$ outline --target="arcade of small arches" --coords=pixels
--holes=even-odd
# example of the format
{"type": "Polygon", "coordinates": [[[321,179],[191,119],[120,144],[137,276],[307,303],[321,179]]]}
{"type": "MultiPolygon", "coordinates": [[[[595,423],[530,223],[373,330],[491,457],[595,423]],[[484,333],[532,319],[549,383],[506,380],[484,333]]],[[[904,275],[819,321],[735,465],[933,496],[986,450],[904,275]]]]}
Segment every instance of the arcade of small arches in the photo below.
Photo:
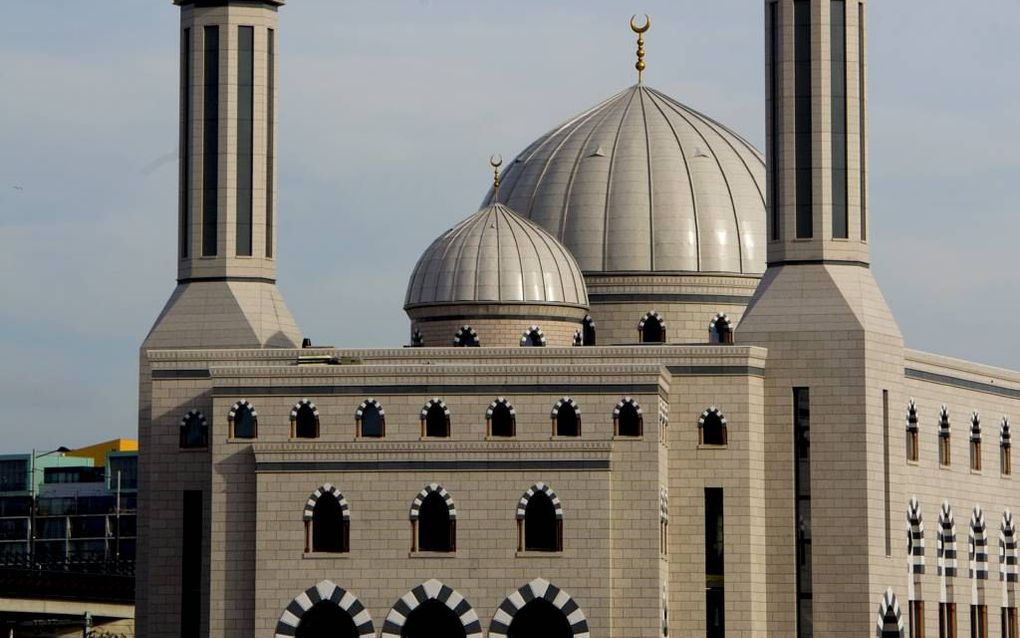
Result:
{"type": "MultiPolygon", "coordinates": [[[[645,313],[637,323],[638,342],[645,344],[667,343],[666,321],[658,311],[652,310],[645,313]]],[[[455,347],[482,347],[484,339],[472,325],[461,325],[451,337],[451,341],[443,344],[426,344],[422,332],[416,329],[412,331],[410,346],[415,347],[424,347],[428,345],[451,345],[455,347]]],[[[708,343],[728,345],[733,344],[734,324],[726,313],[717,313],[708,324],[708,343]]],[[[590,315],[586,315],[583,319],[573,338],[573,346],[597,346],[596,322],[590,315]]],[[[520,347],[545,347],[547,343],[545,334],[539,325],[531,325],[522,331],[520,339],[520,347]]]]}
{"type": "MultiPolygon", "coordinates": [[[[611,411],[613,438],[638,438],[644,436],[644,413],[638,402],[632,397],[622,397],[611,411]]],[[[511,438],[517,435],[516,410],[507,398],[499,397],[488,405],[484,412],[485,436],[492,439],[511,438]]],[[[420,412],[420,437],[425,438],[450,438],[452,434],[452,412],[441,398],[435,397],[426,401],[420,412]]],[[[361,402],[354,414],[355,433],[357,439],[377,439],[386,437],[386,414],[381,402],[372,397],[361,402]]],[[[550,431],[552,437],[581,437],[581,407],[572,397],[563,397],[556,401],[550,412],[550,431]]],[[[296,403],[290,412],[290,438],[295,439],[315,439],[321,436],[320,411],[313,401],[302,399],[296,403]]],[[[243,399],[233,404],[227,415],[228,435],[231,440],[258,439],[258,417],[255,406],[243,399]]],[[[726,417],[714,406],[705,410],[698,419],[699,446],[726,446],[728,441],[726,417]]],[[[190,410],[180,421],[180,448],[207,448],[209,441],[209,424],[202,411],[190,410]]],[[[1004,420],[1003,440],[1008,449],[1008,422],[1004,420]]],[[[664,408],[660,404],[660,426],[664,425],[664,408]]]]}
{"type": "MultiPolygon", "coordinates": [[[[937,412],[936,434],[938,438],[938,467],[945,470],[953,464],[952,427],[949,408],[945,405],[941,405],[937,412]]],[[[921,464],[920,445],[920,409],[914,400],[910,399],[907,405],[906,416],[906,461],[913,464],[921,464]]],[[[974,409],[968,419],[968,452],[970,470],[976,472],[984,471],[982,421],[981,413],[974,409]]],[[[1010,476],[1012,472],[1012,457],[1010,424],[1008,416],[1002,416],[998,425],[999,469],[1001,476],[1010,476]]]]}
{"type": "MultiPolygon", "coordinates": [[[[563,552],[563,532],[564,510],[560,499],[549,485],[539,481],[526,489],[516,504],[514,511],[517,530],[517,552],[563,552]]],[[[350,539],[351,509],[344,495],[332,484],[327,483],[314,490],[305,503],[302,517],[305,535],[304,553],[347,553],[351,551],[350,539]]],[[[410,552],[456,552],[457,509],[452,495],[438,483],[432,483],[422,488],[412,501],[408,517],[411,527],[410,552]]]]}
{"type": "MultiPolygon", "coordinates": [[[[587,619],[580,605],[570,594],[544,579],[536,578],[507,596],[495,610],[489,623],[488,637],[493,638],[590,638],[587,619]]],[[[415,587],[397,599],[382,623],[380,638],[429,638],[435,636],[455,638],[483,638],[482,621],[468,599],[457,590],[433,578],[415,587]]],[[[324,580],[299,594],[286,606],[276,625],[275,638],[358,638],[376,635],[376,625],[366,607],[357,596],[328,580],[324,580]]]]}

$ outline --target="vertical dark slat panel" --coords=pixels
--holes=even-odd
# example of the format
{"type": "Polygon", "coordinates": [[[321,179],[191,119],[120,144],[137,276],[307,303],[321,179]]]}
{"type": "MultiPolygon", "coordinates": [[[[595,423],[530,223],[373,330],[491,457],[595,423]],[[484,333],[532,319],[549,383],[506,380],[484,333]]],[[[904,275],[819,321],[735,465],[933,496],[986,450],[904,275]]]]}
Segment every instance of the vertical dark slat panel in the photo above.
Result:
{"type": "Polygon", "coordinates": [[[723,488],[705,488],[704,493],[705,572],[706,576],[706,638],[725,638],[725,578],[724,567],[725,563],[724,506],[723,488]]]}
{"type": "Polygon", "coordinates": [[[849,226],[848,216],[847,129],[847,83],[846,54],[846,0],[832,0],[830,7],[830,75],[831,97],[831,146],[832,234],[833,238],[848,238],[849,226]]]}
{"type": "Polygon", "coordinates": [[[183,492],[182,515],[181,592],[181,619],[180,632],[182,638],[193,638],[200,635],[202,594],[201,589],[202,576],[203,532],[203,493],[199,490],[187,490],[183,492]]]}
{"type": "Polygon", "coordinates": [[[204,48],[203,161],[203,209],[202,232],[202,256],[213,256],[217,255],[218,233],[218,219],[219,107],[219,27],[207,25],[204,29],[204,48]]]}
{"type": "Polygon", "coordinates": [[[182,35],[180,69],[181,77],[180,81],[181,99],[181,131],[179,168],[180,172],[180,227],[179,231],[180,249],[180,258],[188,258],[190,249],[191,201],[191,137],[192,133],[191,58],[191,29],[184,29],[182,35]]]}
{"type": "Polygon", "coordinates": [[[864,3],[858,3],[858,62],[859,102],[860,106],[859,113],[859,140],[860,168],[859,172],[860,180],[860,199],[861,241],[867,241],[867,193],[866,148],[866,96],[865,57],[865,32],[864,28],[865,12],[864,3]]]}
{"type": "Polygon", "coordinates": [[[769,5],[769,25],[770,73],[769,82],[771,99],[769,124],[770,132],[769,162],[768,167],[772,179],[768,185],[771,203],[770,212],[771,224],[771,240],[781,240],[781,188],[782,172],[780,166],[780,123],[781,111],[779,107],[781,97],[780,70],[781,62],[779,28],[779,2],[774,2],[769,5]]]}
{"type": "Polygon", "coordinates": [[[811,622],[813,615],[811,516],[810,428],[810,388],[793,388],[795,511],[795,529],[797,554],[796,558],[797,638],[813,638],[813,628],[811,622]]]}
{"type": "Polygon", "coordinates": [[[274,178],[275,134],[275,33],[274,29],[268,29],[267,52],[267,100],[266,133],[267,144],[266,149],[266,248],[266,258],[273,258],[274,208],[274,178]]]}
{"type": "Polygon", "coordinates": [[[238,26],[237,121],[236,176],[236,208],[235,231],[236,254],[240,256],[252,256],[252,234],[253,142],[254,58],[254,26],[238,26]]]}
{"type": "Polygon", "coordinates": [[[813,238],[813,193],[812,134],[811,21],[811,6],[809,0],[796,0],[794,4],[795,94],[796,222],[796,238],[813,238]]]}

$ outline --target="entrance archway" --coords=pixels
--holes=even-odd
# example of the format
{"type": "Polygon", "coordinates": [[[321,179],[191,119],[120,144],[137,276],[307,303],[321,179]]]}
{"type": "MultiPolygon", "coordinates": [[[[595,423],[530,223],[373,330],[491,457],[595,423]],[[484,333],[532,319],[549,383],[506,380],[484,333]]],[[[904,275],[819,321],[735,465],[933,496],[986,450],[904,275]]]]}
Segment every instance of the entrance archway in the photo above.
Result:
{"type": "Polygon", "coordinates": [[[508,638],[533,638],[539,636],[543,638],[573,638],[573,632],[567,618],[561,610],[545,599],[532,599],[517,612],[509,626],[508,638]]]}
{"type": "Polygon", "coordinates": [[[440,601],[434,599],[425,601],[411,612],[401,630],[401,638],[466,638],[466,631],[455,612],[440,601]]]}
{"type": "Polygon", "coordinates": [[[353,638],[375,636],[375,630],[370,614],[356,596],[331,582],[324,580],[296,596],[287,606],[278,620],[274,636],[278,638],[353,638]]]}
{"type": "Polygon", "coordinates": [[[506,598],[499,607],[490,624],[488,638],[522,638],[532,636],[540,636],[544,638],[591,638],[586,617],[578,603],[567,593],[542,578],[537,578],[506,598]]]}
{"type": "Polygon", "coordinates": [[[482,631],[480,622],[470,603],[457,591],[437,580],[432,579],[416,587],[396,601],[385,620],[380,638],[482,638],[482,631]]]}
{"type": "Polygon", "coordinates": [[[295,634],[296,638],[358,638],[357,629],[351,615],[330,601],[321,601],[314,605],[303,614],[300,620],[295,634]]]}

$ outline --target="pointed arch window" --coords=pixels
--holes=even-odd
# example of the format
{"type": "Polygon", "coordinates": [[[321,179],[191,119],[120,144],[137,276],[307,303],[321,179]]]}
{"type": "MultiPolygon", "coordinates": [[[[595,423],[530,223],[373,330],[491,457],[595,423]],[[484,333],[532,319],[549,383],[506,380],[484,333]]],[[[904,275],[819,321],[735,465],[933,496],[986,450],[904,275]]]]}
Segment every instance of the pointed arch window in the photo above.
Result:
{"type": "Polygon", "coordinates": [[[579,407],[575,401],[568,397],[564,397],[555,404],[551,412],[552,430],[554,436],[567,437],[579,437],[581,434],[581,415],[579,407]]]}
{"type": "Polygon", "coordinates": [[[596,346],[596,326],[595,321],[590,315],[586,315],[582,322],[582,346],[596,346]]]}
{"type": "Polygon", "coordinates": [[[987,606],[984,602],[984,582],[988,577],[988,546],[987,527],[981,506],[975,506],[972,512],[970,524],[968,541],[969,557],[969,576],[974,582],[974,589],[978,594],[977,602],[970,607],[970,615],[971,635],[980,638],[988,638],[988,629],[987,606]]]}
{"type": "Polygon", "coordinates": [[[520,343],[521,347],[546,347],[546,337],[541,329],[537,325],[532,325],[522,335],[520,343]]]}
{"type": "Polygon", "coordinates": [[[919,432],[917,406],[912,398],[908,403],[906,419],[906,455],[907,461],[914,462],[919,462],[919,432]]]}
{"type": "Polygon", "coordinates": [[[318,438],[320,434],[320,430],[319,413],[314,403],[307,399],[303,399],[296,404],[292,409],[290,416],[291,420],[291,438],[300,438],[311,439],[318,438]]]}
{"type": "Polygon", "coordinates": [[[383,407],[374,398],[369,398],[361,403],[355,413],[357,433],[359,437],[368,438],[383,438],[385,435],[385,413],[383,407]]]}
{"type": "Polygon", "coordinates": [[[981,446],[982,438],[979,412],[974,411],[971,418],[970,437],[970,467],[972,471],[981,471],[982,467],[982,459],[981,446]]]}
{"type": "Polygon", "coordinates": [[[520,499],[517,507],[518,551],[561,552],[563,545],[563,531],[562,524],[563,516],[562,503],[550,487],[542,483],[536,483],[520,499]]]}
{"type": "Polygon", "coordinates": [[[1004,511],[1000,525],[999,546],[999,566],[1000,580],[1003,584],[1005,605],[1001,610],[1001,635],[1005,638],[1020,638],[1020,625],[1018,621],[1015,593],[1016,585],[1018,578],[1017,533],[1011,512],[1008,509],[1004,511]]]}
{"type": "Polygon", "coordinates": [[[1003,476],[1011,476],[1011,437],[1009,421],[1007,417],[1003,415],[1000,426],[1000,471],[1003,476]]]}
{"type": "Polygon", "coordinates": [[[422,334],[418,329],[413,329],[411,336],[411,347],[424,347],[424,338],[422,334]]]}
{"type": "Polygon", "coordinates": [[[500,397],[492,402],[486,411],[487,435],[493,437],[514,437],[516,434],[516,414],[514,409],[507,399],[500,397]]]}
{"type": "Polygon", "coordinates": [[[183,449],[200,449],[207,448],[209,435],[208,430],[208,425],[205,417],[200,411],[192,410],[187,413],[182,419],[180,427],[179,446],[183,449]]]}
{"type": "Polygon", "coordinates": [[[327,483],[320,487],[311,495],[306,503],[303,516],[305,531],[305,553],[313,552],[320,553],[347,553],[350,549],[350,516],[349,507],[343,495],[333,486],[327,483]]]}
{"type": "Polygon", "coordinates": [[[666,323],[659,313],[653,310],[645,315],[639,322],[638,326],[639,338],[640,343],[651,344],[666,343],[666,323]]]}
{"type": "Polygon", "coordinates": [[[453,345],[456,347],[479,347],[480,343],[478,335],[476,331],[471,326],[465,325],[458,330],[453,339],[453,345]]]}
{"type": "Polygon", "coordinates": [[[940,410],[938,424],[939,450],[939,465],[947,467],[951,465],[951,432],[950,421],[947,407],[943,405],[940,410]]]}
{"type": "Polygon", "coordinates": [[[668,488],[660,485],[659,495],[660,545],[660,554],[664,556],[668,554],[669,527],[669,501],[668,488]]]}
{"type": "Polygon", "coordinates": [[[706,446],[726,446],[728,442],[727,422],[725,417],[717,408],[713,406],[704,411],[698,421],[699,429],[699,444],[706,446]]]}
{"type": "Polygon", "coordinates": [[[709,327],[709,337],[710,343],[730,345],[734,343],[732,322],[724,312],[716,315],[711,321],[709,327]]]}
{"type": "Polygon", "coordinates": [[[431,438],[447,438],[451,436],[450,417],[450,411],[442,400],[438,398],[432,398],[423,407],[420,414],[421,420],[421,436],[431,438]]]}
{"type": "Polygon", "coordinates": [[[412,536],[411,551],[452,552],[456,551],[456,508],[451,495],[440,485],[433,483],[422,489],[412,502],[410,516],[412,536]]]}
{"type": "Polygon", "coordinates": [[[618,402],[613,411],[614,435],[622,437],[641,437],[643,434],[643,416],[641,408],[634,399],[627,397],[618,402]]]}
{"type": "Polygon", "coordinates": [[[239,439],[253,439],[257,438],[257,414],[253,406],[247,400],[241,400],[234,404],[228,414],[229,437],[239,439]]]}

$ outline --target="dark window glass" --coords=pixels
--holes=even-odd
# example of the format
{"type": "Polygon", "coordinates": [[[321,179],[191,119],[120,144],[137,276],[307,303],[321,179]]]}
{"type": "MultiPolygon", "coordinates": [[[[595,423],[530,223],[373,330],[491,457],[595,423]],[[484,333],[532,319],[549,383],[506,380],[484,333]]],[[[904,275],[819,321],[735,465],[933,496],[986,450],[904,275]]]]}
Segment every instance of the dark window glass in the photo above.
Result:
{"type": "Polygon", "coordinates": [[[866,103],[865,50],[864,21],[865,4],[862,2],[858,4],[858,57],[859,91],[859,141],[860,167],[859,171],[860,183],[861,235],[861,241],[867,241],[867,188],[866,179],[867,175],[866,166],[866,111],[864,107],[866,103]]]}
{"type": "Polygon", "coordinates": [[[312,550],[316,552],[348,552],[348,536],[340,505],[336,498],[330,493],[324,493],[318,498],[313,512],[312,531],[312,550]]]}
{"type": "Polygon", "coordinates": [[[544,344],[542,335],[536,330],[532,330],[526,336],[522,344],[526,347],[542,347],[544,344]]]}
{"type": "Polygon", "coordinates": [[[122,457],[110,457],[108,461],[108,472],[109,489],[116,490],[118,486],[118,473],[120,480],[120,490],[133,490],[137,489],[138,481],[138,460],[137,456],[124,456],[122,457]]]}
{"type": "Polygon", "coordinates": [[[0,520],[0,540],[4,541],[19,540],[27,540],[29,528],[28,524],[29,518],[16,518],[14,519],[6,519],[0,520]]]}
{"type": "Polygon", "coordinates": [[[525,513],[524,529],[525,541],[525,549],[529,551],[543,551],[550,552],[561,551],[562,546],[560,522],[556,517],[555,507],[549,496],[543,492],[535,492],[528,502],[525,513]]]}
{"type": "Polygon", "coordinates": [[[661,343],[665,342],[665,330],[659,318],[654,315],[650,315],[644,319],[643,327],[641,331],[641,343],[661,343]]]}
{"type": "Polygon", "coordinates": [[[769,159],[768,166],[771,176],[768,188],[771,201],[770,213],[771,223],[771,239],[778,241],[781,237],[780,225],[781,211],[780,183],[782,178],[780,171],[780,150],[781,111],[779,107],[781,96],[780,69],[781,63],[778,12],[779,2],[773,2],[768,5],[769,9],[769,38],[770,62],[769,75],[770,115],[769,120],[770,134],[769,159]]]}
{"type": "Polygon", "coordinates": [[[556,436],[569,436],[573,437],[580,436],[580,420],[576,410],[570,403],[564,402],[558,409],[556,417],[556,436]]]}
{"type": "Polygon", "coordinates": [[[254,50],[254,26],[238,26],[237,122],[236,187],[236,254],[242,256],[252,256],[252,227],[253,151],[254,50]]]}
{"type": "Polygon", "coordinates": [[[634,437],[642,435],[642,417],[638,412],[635,403],[625,402],[619,411],[617,427],[619,436],[630,436],[634,437]]]}
{"type": "Polygon", "coordinates": [[[384,418],[379,409],[378,405],[374,403],[368,403],[362,411],[361,422],[361,431],[360,436],[367,437],[379,438],[384,436],[384,418]]]}
{"type": "Polygon", "coordinates": [[[275,33],[273,29],[269,29],[267,33],[267,106],[266,133],[267,140],[266,155],[266,258],[273,258],[274,191],[275,134],[275,33]]]}
{"type": "Polygon", "coordinates": [[[582,345],[587,346],[596,346],[596,333],[594,321],[591,317],[586,317],[583,322],[582,345]]]}
{"type": "Polygon", "coordinates": [[[182,531],[181,571],[181,619],[180,632],[181,638],[191,638],[200,635],[202,598],[201,593],[203,541],[203,495],[201,491],[189,490],[183,492],[182,531]]]}
{"type": "Polygon", "coordinates": [[[708,413],[704,418],[704,422],[701,429],[701,442],[705,445],[727,445],[727,436],[726,427],[719,413],[714,411],[708,413]]]}
{"type": "Polygon", "coordinates": [[[0,492],[23,491],[28,491],[29,460],[25,459],[0,461],[0,492]]]}
{"type": "Polygon", "coordinates": [[[491,436],[500,437],[511,437],[515,436],[515,418],[507,404],[503,403],[497,403],[493,409],[490,421],[490,430],[491,436]]]}
{"type": "Polygon", "coordinates": [[[191,83],[191,29],[184,29],[182,34],[180,60],[181,110],[180,173],[180,186],[181,190],[180,203],[180,252],[181,258],[187,258],[189,254],[190,239],[191,165],[192,106],[191,83]]]}
{"type": "Polygon", "coordinates": [[[437,492],[430,492],[423,502],[419,510],[418,529],[418,548],[422,551],[449,552],[454,550],[455,543],[454,539],[455,529],[451,520],[447,503],[437,492]]]}
{"type": "Polygon", "coordinates": [[[795,503],[797,550],[797,565],[796,582],[798,613],[798,638],[809,638],[813,636],[812,615],[812,579],[811,514],[810,432],[810,401],[808,388],[793,388],[794,445],[795,457],[795,503]]]}
{"type": "Polygon", "coordinates": [[[813,228],[812,141],[811,19],[810,0],[795,0],[794,9],[795,111],[796,203],[796,238],[812,238],[813,228]]]}
{"type": "Polygon", "coordinates": [[[457,613],[452,610],[443,602],[433,599],[428,599],[420,604],[409,614],[401,632],[401,638],[466,638],[466,630],[457,613]]]}
{"type": "Polygon", "coordinates": [[[203,209],[202,234],[202,255],[213,256],[217,255],[218,235],[218,200],[219,122],[219,27],[207,25],[204,29],[204,86],[203,109],[203,209]]]}
{"type": "Polygon", "coordinates": [[[181,426],[180,439],[180,448],[203,448],[208,446],[208,428],[202,416],[198,414],[191,414],[187,416],[185,423],[181,426]]]}
{"type": "Polygon", "coordinates": [[[296,631],[296,638],[359,638],[359,633],[351,615],[336,603],[330,600],[317,602],[302,615],[296,631]]]}
{"type": "Polygon", "coordinates": [[[706,593],[706,637],[711,638],[724,638],[725,634],[724,527],[723,500],[723,488],[705,488],[704,512],[706,593]]]}
{"type": "Polygon", "coordinates": [[[574,635],[569,621],[563,611],[544,598],[534,598],[527,603],[515,614],[509,627],[508,638],[570,638],[574,635]]]}
{"type": "Polygon", "coordinates": [[[304,404],[298,409],[295,421],[295,438],[317,438],[319,435],[319,419],[310,405],[304,404]]]}
{"type": "Polygon", "coordinates": [[[846,26],[845,0],[832,0],[831,5],[830,31],[831,63],[830,71],[831,85],[831,137],[832,167],[831,178],[832,184],[833,238],[848,238],[848,232],[847,114],[846,26]]]}
{"type": "Polygon", "coordinates": [[[426,415],[426,421],[425,436],[430,437],[450,437],[449,426],[449,420],[442,405],[435,403],[430,406],[426,415]]]}
{"type": "Polygon", "coordinates": [[[257,437],[257,421],[250,408],[246,405],[242,405],[236,410],[233,422],[233,436],[236,438],[241,438],[252,439],[257,437]]]}

